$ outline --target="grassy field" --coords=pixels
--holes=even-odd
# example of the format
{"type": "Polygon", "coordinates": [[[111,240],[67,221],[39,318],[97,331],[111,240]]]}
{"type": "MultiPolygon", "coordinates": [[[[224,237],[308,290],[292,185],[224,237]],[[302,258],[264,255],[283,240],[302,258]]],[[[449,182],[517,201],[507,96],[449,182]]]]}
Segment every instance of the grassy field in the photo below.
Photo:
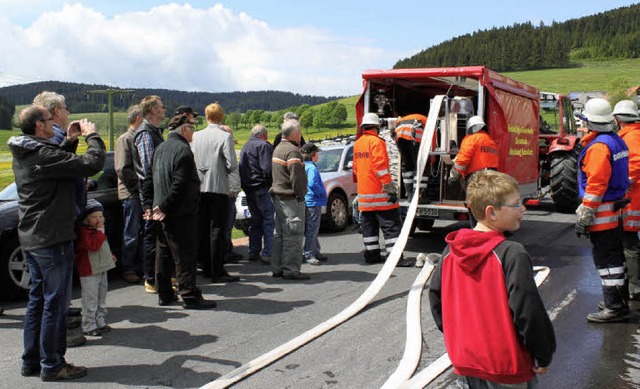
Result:
{"type": "Polygon", "coordinates": [[[607,92],[613,82],[617,79],[625,79],[630,83],[629,87],[639,84],[638,74],[640,70],[640,59],[630,59],[626,60],[598,61],[586,61],[579,64],[581,66],[567,69],[559,69],[504,73],[505,75],[536,87],[542,91],[546,91],[566,94],[570,92],[591,91],[603,91],[607,92]]]}

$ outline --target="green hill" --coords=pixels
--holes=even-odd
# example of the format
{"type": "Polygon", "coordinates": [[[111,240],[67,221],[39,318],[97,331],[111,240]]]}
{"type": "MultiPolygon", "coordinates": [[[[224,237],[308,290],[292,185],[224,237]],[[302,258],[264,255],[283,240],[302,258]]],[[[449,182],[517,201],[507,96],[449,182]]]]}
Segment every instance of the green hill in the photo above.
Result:
{"type": "Polygon", "coordinates": [[[496,27],[456,37],[426,49],[395,64],[394,68],[447,67],[456,66],[485,65],[500,72],[572,67],[575,61],[589,59],[615,59],[640,58],[640,3],[593,15],[569,20],[559,23],[554,21],[549,27],[543,24],[534,25],[530,22],[517,24],[509,27],[496,27]]]}
{"type": "Polygon", "coordinates": [[[638,73],[640,66],[640,59],[629,59],[625,60],[593,61],[583,61],[576,67],[564,69],[540,70],[516,72],[504,72],[505,75],[536,87],[543,91],[547,91],[565,94],[574,91],[602,91],[609,92],[613,82],[617,80],[626,80],[633,86],[639,84],[638,73]]]}

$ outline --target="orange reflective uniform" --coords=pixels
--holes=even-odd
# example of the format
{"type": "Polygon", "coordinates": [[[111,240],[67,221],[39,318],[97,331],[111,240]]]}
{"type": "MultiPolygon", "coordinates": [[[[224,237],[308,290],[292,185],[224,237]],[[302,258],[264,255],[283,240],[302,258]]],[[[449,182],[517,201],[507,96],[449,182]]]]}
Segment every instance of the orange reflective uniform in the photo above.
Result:
{"type": "Polygon", "coordinates": [[[400,139],[400,138],[419,143],[421,142],[424,129],[426,125],[427,117],[423,115],[419,114],[413,114],[400,117],[396,123],[396,127],[395,131],[396,135],[396,139],[400,139]],[[416,120],[422,124],[414,128],[414,125],[416,120]]]}
{"type": "Polygon", "coordinates": [[[379,137],[376,130],[372,129],[368,129],[363,131],[360,137],[354,144],[353,165],[353,173],[357,180],[358,196],[358,207],[360,211],[377,211],[398,208],[399,203],[389,203],[387,194],[383,189],[383,185],[392,182],[389,167],[389,158],[387,152],[385,141],[379,137]]]}
{"type": "MultiPolygon", "coordinates": [[[[596,143],[587,150],[580,167],[587,177],[587,183],[585,189],[585,195],[582,202],[585,206],[592,208],[597,209],[594,222],[588,227],[588,231],[604,231],[618,228],[620,211],[614,212],[614,206],[612,201],[601,201],[607,191],[612,171],[610,160],[611,156],[610,150],[605,143],[596,143]]],[[[598,134],[598,132],[590,132],[581,139],[580,143],[585,148],[598,134]]]]}
{"type": "Polygon", "coordinates": [[[623,226],[625,231],[640,231],[640,123],[632,123],[624,126],[617,134],[623,139],[629,150],[629,172],[630,186],[626,197],[631,199],[631,203],[622,211],[623,219],[623,226]]]}
{"type": "Polygon", "coordinates": [[[499,161],[498,149],[496,144],[486,131],[482,130],[474,134],[469,134],[463,138],[460,149],[455,159],[454,169],[460,173],[463,177],[467,177],[477,171],[488,168],[498,169],[499,161]]]}

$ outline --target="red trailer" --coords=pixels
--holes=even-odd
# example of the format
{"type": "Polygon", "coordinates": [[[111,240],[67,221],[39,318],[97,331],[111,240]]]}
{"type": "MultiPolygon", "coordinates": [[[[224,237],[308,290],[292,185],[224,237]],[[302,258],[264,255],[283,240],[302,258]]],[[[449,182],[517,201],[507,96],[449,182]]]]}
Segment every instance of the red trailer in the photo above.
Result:
{"type": "MultiPolygon", "coordinates": [[[[418,113],[428,116],[435,113],[438,117],[435,129],[435,145],[425,173],[429,175],[428,194],[421,197],[417,215],[417,226],[424,230],[430,228],[435,219],[468,219],[468,213],[463,203],[464,193],[447,186],[446,181],[450,167],[449,163],[455,156],[459,145],[466,133],[466,120],[473,115],[480,115],[487,124],[490,136],[494,139],[500,151],[499,170],[513,176],[519,182],[521,194],[526,199],[537,199],[544,195],[541,177],[550,177],[549,172],[540,170],[550,166],[548,159],[559,141],[566,143],[566,132],[573,117],[571,110],[558,111],[565,119],[556,120],[560,123],[553,133],[540,137],[540,93],[538,89],[500,74],[483,66],[415,69],[369,70],[362,74],[364,90],[356,105],[358,128],[363,114],[373,111],[380,116],[383,129],[387,127],[392,131],[396,120],[400,116],[418,113]],[[435,96],[443,96],[441,107],[432,107],[433,101],[441,101],[435,96]]],[[[562,110],[565,97],[557,95],[562,110]]],[[[568,195],[573,199],[578,193],[568,195]]],[[[575,145],[575,138],[570,144],[575,145]]],[[[572,150],[561,150],[568,153],[572,150]]]]}

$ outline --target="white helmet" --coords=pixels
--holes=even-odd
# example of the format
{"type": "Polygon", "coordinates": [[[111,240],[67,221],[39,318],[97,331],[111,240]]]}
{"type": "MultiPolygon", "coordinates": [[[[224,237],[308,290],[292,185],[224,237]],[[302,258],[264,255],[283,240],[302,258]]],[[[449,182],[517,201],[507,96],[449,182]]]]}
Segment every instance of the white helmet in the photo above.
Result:
{"type": "Polygon", "coordinates": [[[589,122],[603,124],[612,123],[614,120],[612,113],[611,106],[608,101],[602,98],[594,98],[587,101],[583,113],[589,122]]]}
{"type": "Polygon", "coordinates": [[[467,133],[476,133],[486,127],[486,125],[482,118],[479,116],[472,116],[467,122],[467,123],[466,127],[467,133]]]}
{"type": "Polygon", "coordinates": [[[634,122],[640,120],[640,117],[636,103],[630,100],[620,100],[615,106],[612,115],[616,116],[617,119],[623,122],[634,122]]]}
{"type": "Polygon", "coordinates": [[[374,113],[365,113],[367,114],[363,115],[362,121],[360,127],[372,126],[376,126],[379,127],[380,125],[380,121],[378,115],[374,113]]]}

